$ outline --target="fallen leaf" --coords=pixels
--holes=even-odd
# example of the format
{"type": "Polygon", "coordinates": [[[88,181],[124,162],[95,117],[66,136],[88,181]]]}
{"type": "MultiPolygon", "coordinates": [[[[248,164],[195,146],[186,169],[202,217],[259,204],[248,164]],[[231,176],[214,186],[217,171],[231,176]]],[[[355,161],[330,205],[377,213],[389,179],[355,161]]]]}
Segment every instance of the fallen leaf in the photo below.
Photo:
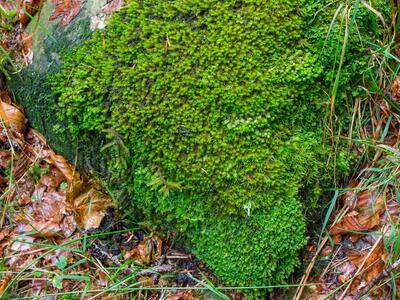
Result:
{"type": "Polygon", "coordinates": [[[143,264],[147,264],[156,260],[160,258],[162,254],[162,240],[155,236],[151,237],[147,237],[142,241],[134,248],[125,254],[125,259],[132,258],[143,264]]]}
{"type": "Polygon", "coordinates": [[[109,196],[100,191],[100,186],[94,181],[83,180],[73,186],[72,190],[67,193],[67,202],[69,209],[73,211],[77,225],[82,228],[86,229],[97,228],[99,227],[104,216],[106,215],[107,209],[113,207],[114,203],[109,196]]]}
{"type": "Polygon", "coordinates": [[[330,235],[338,235],[350,233],[355,234],[358,232],[364,232],[368,231],[380,223],[380,218],[378,214],[373,214],[366,212],[362,214],[358,214],[358,213],[354,211],[347,215],[338,223],[333,226],[329,231],[330,235]]]}
{"type": "Polygon", "coordinates": [[[77,182],[79,179],[79,175],[76,171],[75,173],[73,168],[69,163],[63,156],[54,154],[55,153],[50,153],[50,160],[53,165],[61,172],[69,183],[73,183],[75,179],[77,182]]]}
{"type": "Polygon", "coordinates": [[[384,246],[382,242],[373,250],[371,254],[369,250],[358,251],[354,250],[350,250],[346,252],[346,254],[350,262],[357,268],[361,266],[365,259],[363,276],[366,282],[366,284],[381,273],[385,265],[384,258],[385,260],[384,251],[384,246]]]}
{"type": "Polygon", "coordinates": [[[33,247],[32,244],[35,238],[31,236],[19,236],[17,240],[14,242],[12,244],[10,248],[12,251],[19,252],[24,252],[32,248],[33,247]]]}
{"type": "Polygon", "coordinates": [[[1,119],[9,129],[13,131],[21,134],[24,132],[25,128],[25,124],[26,122],[24,114],[20,110],[13,106],[5,102],[3,102],[0,98],[0,117],[1,119]]]}
{"type": "Polygon", "coordinates": [[[81,7],[81,0],[52,0],[52,2],[55,6],[55,8],[53,12],[50,17],[51,22],[59,17],[61,17],[61,21],[60,23],[62,27],[65,27],[70,24],[71,21],[77,16],[80,11],[81,7]]]}
{"type": "Polygon", "coordinates": [[[400,100],[400,78],[396,78],[393,82],[391,88],[391,95],[395,98],[397,98],[397,100],[400,100]]]}
{"type": "Polygon", "coordinates": [[[181,291],[169,296],[164,299],[168,300],[195,300],[200,298],[194,296],[192,290],[188,291],[181,291]]]}
{"type": "Polygon", "coordinates": [[[62,182],[66,179],[62,173],[57,169],[55,168],[51,168],[48,174],[43,175],[39,180],[38,185],[40,187],[44,186],[46,191],[49,192],[54,192],[58,190],[62,182]]]}
{"type": "Polygon", "coordinates": [[[322,257],[326,257],[332,254],[333,249],[332,248],[329,244],[328,246],[325,246],[321,252],[320,256],[322,257]]]}
{"type": "Polygon", "coordinates": [[[382,196],[378,196],[377,197],[376,192],[364,191],[358,195],[356,203],[355,208],[358,212],[362,212],[367,211],[374,214],[378,214],[379,215],[383,213],[385,209],[385,204],[384,200],[382,196]]]}
{"type": "Polygon", "coordinates": [[[3,293],[8,284],[12,278],[12,276],[11,275],[7,275],[4,279],[1,280],[0,285],[0,296],[3,293]]]}
{"type": "Polygon", "coordinates": [[[103,13],[107,14],[105,15],[110,15],[114,12],[119,10],[123,7],[124,3],[124,0],[110,0],[112,1],[108,1],[108,2],[103,8],[103,13]]]}

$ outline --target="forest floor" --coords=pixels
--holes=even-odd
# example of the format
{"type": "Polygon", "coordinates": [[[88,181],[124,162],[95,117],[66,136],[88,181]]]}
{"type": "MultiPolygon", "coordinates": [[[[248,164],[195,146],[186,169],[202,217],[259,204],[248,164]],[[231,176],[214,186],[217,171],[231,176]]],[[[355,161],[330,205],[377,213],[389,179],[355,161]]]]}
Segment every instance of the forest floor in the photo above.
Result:
{"type": "MultiPolygon", "coordinates": [[[[5,86],[0,82],[0,252],[0,298],[29,299],[126,299],[134,294],[137,299],[243,299],[242,295],[217,286],[218,281],[203,263],[174,244],[174,236],[162,236],[136,228],[130,228],[121,220],[114,202],[98,180],[87,174],[79,174],[72,165],[50,148],[41,134],[28,126],[22,108],[14,104],[5,86]]],[[[400,103],[400,80],[394,80],[384,93],[373,100],[370,121],[360,129],[362,139],[353,142],[352,150],[360,156],[366,156],[363,166],[345,188],[334,190],[332,200],[327,207],[319,238],[310,241],[304,257],[309,263],[299,281],[294,299],[400,299],[400,289],[396,289],[400,281],[400,240],[398,236],[400,209],[400,188],[398,182],[400,171],[400,152],[398,148],[400,137],[400,124],[398,103],[400,103]]],[[[23,29],[29,21],[28,16],[37,12],[42,1],[35,0],[16,2],[0,0],[0,6],[8,27],[2,26],[1,49],[10,55],[3,56],[3,60],[13,59],[29,65],[31,41],[23,29]]],[[[54,0],[56,7],[53,16],[68,24],[79,11],[79,1],[54,0]]],[[[121,7],[123,0],[109,1],[108,10],[112,11],[121,7]]],[[[282,298],[280,290],[271,295],[271,299],[282,298]]],[[[360,103],[355,111],[362,111],[360,103]]],[[[7,69],[0,69],[7,76],[7,69]]]]}

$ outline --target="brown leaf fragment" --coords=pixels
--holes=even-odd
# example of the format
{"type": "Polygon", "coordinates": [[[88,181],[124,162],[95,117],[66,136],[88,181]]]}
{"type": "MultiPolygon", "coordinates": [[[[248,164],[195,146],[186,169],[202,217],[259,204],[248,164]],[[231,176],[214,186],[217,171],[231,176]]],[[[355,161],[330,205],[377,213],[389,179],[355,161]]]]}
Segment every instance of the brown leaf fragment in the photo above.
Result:
{"type": "Polygon", "coordinates": [[[2,150],[4,151],[0,151],[0,168],[5,169],[8,167],[10,159],[11,159],[11,155],[9,151],[6,151],[2,150]]]}
{"type": "Polygon", "coordinates": [[[81,7],[81,0],[52,0],[52,3],[55,4],[55,8],[53,12],[50,17],[51,22],[59,17],[61,17],[61,19],[60,23],[62,27],[64,27],[68,26],[73,19],[77,16],[80,11],[81,7]]]}
{"type": "Polygon", "coordinates": [[[2,229],[1,228],[0,235],[0,242],[2,242],[6,237],[7,239],[12,231],[12,229],[7,227],[6,227],[2,229]]]}
{"type": "Polygon", "coordinates": [[[124,3],[124,0],[109,0],[107,4],[103,7],[103,14],[104,12],[107,16],[112,14],[114,12],[119,10],[123,7],[124,3]]]}
{"type": "Polygon", "coordinates": [[[164,299],[169,300],[192,300],[201,299],[193,295],[193,290],[189,290],[191,291],[181,291],[169,296],[164,299]]]}
{"type": "Polygon", "coordinates": [[[360,214],[354,211],[345,216],[341,221],[333,226],[329,231],[330,235],[339,235],[348,233],[357,234],[357,232],[364,232],[368,231],[376,226],[380,223],[380,218],[379,214],[371,214],[370,211],[360,214]]]}
{"type": "Polygon", "coordinates": [[[13,251],[18,252],[23,252],[27,251],[33,247],[33,245],[32,244],[35,238],[31,236],[19,236],[11,245],[10,249],[13,251]]]}
{"type": "Polygon", "coordinates": [[[24,115],[21,110],[20,110],[13,106],[5,102],[3,102],[0,98],[0,117],[7,127],[9,129],[14,132],[22,134],[24,132],[25,128],[26,120],[24,115]]]}
{"type": "Polygon", "coordinates": [[[77,225],[82,228],[86,229],[97,228],[99,227],[104,216],[106,215],[107,209],[113,207],[114,204],[110,197],[102,192],[96,182],[83,180],[82,181],[74,185],[71,191],[67,192],[67,199],[68,209],[73,211],[77,225]]]}
{"type": "Polygon", "coordinates": [[[332,254],[333,249],[332,248],[329,244],[328,246],[325,246],[321,252],[320,256],[322,257],[326,257],[332,254]]]}
{"type": "Polygon", "coordinates": [[[384,251],[384,246],[382,242],[373,250],[371,254],[369,250],[358,251],[354,250],[348,250],[346,254],[350,262],[356,267],[360,267],[363,263],[365,259],[363,276],[366,283],[370,282],[374,278],[380,274],[383,270],[385,265],[384,258],[385,260],[384,251]]]}
{"type": "Polygon", "coordinates": [[[69,163],[63,156],[54,154],[55,153],[50,153],[50,160],[53,165],[61,172],[68,182],[68,183],[72,183],[74,180],[78,180],[79,176],[79,174],[75,172],[73,168],[69,163]]]}
{"type": "Polygon", "coordinates": [[[374,213],[380,214],[384,211],[385,207],[385,203],[383,197],[381,196],[377,196],[376,192],[371,192],[366,190],[360,193],[357,198],[355,209],[360,212],[367,211],[365,210],[371,211],[374,213]]]}
{"type": "Polygon", "coordinates": [[[47,192],[55,192],[60,186],[60,185],[65,179],[64,175],[57,169],[55,168],[51,168],[49,173],[42,176],[39,181],[38,186],[39,188],[43,186],[47,192]]]}
{"type": "Polygon", "coordinates": [[[125,259],[132,258],[143,264],[147,264],[156,260],[160,258],[162,254],[162,240],[155,236],[151,237],[147,237],[142,241],[134,248],[130,251],[125,254],[125,259]]]}
{"type": "Polygon", "coordinates": [[[4,279],[1,280],[0,285],[0,296],[3,293],[8,284],[12,278],[12,276],[11,275],[7,275],[4,279]]]}
{"type": "Polygon", "coordinates": [[[27,204],[31,203],[31,196],[28,194],[24,192],[19,196],[18,200],[18,204],[22,206],[29,205],[27,204]]]}
{"type": "Polygon", "coordinates": [[[399,77],[395,79],[392,84],[391,89],[391,94],[395,99],[400,100],[400,79],[399,77]]]}

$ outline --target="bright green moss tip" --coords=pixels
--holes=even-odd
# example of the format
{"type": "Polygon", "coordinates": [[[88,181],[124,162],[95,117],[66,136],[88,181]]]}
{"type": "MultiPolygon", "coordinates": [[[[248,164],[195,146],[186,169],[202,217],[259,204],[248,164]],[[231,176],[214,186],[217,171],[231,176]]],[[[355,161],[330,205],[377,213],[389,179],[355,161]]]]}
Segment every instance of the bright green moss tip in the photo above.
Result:
{"type": "MultiPolygon", "coordinates": [[[[313,1],[271,0],[174,0],[130,0],[127,9],[113,16],[106,30],[96,32],[92,39],[66,57],[61,72],[53,81],[53,89],[58,98],[57,118],[60,124],[68,124],[66,131],[56,129],[62,134],[89,141],[111,128],[120,134],[130,153],[128,169],[123,178],[125,185],[136,205],[149,215],[156,214],[186,234],[192,243],[194,252],[208,264],[225,283],[233,285],[264,285],[284,282],[298,264],[297,254],[306,242],[302,206],[314,205],[320,190],[320,183],[326,179],[322,130],[328,102],[320,88],[325,84],[323,77],[332,66],[329,54],[321,55],[322,43],[330,20],[321,21],[313,1]],[[310,20],[325,26],[318,29],[310,20]]],[[[111,160],[110,168],[113,173],[120,174],[120,165],[111,160]]]]}

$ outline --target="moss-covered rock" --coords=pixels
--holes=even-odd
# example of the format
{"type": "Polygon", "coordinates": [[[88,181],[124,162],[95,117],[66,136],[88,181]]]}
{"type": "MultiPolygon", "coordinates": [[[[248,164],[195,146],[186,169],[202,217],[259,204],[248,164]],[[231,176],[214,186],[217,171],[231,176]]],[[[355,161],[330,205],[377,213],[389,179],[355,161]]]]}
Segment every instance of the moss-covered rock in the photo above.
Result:
{"type": "MultiPolygon", "coordinates": [[[[47,130],[61,140],[80,141],[84,148],[95,149],[107,134],[112,140],[98,158],[107,156],[109,171],[130,195],[134,204],[149,216],[163,216],[167,224],[172,224],[187,236],[195,253],[207,263],[225,283],[235,285],[261,285],[282,283],[298,264],[297,254],[306,242],[302,208],[314,206],[323,182],[329,178],[324,156],[327,151],[323,141],[323,120],[329,109],[329,99],[322,90],[328,89],[333,74],[336,50],[340,48],[340,28],[334,28],[323,52],[324,42],[335,8],[320,1],[258,0],[182,0],[170,1],[130,0],[127,8],[114,16],[106,29],[98,32],[82,46],[64,56],[62,69],[50,82],[53,93],[40,94],[40,101],[49,117],[47,130]]],[[[343,74],[347,84],[362,70],[363,61],[356,58],[363,49],[357,45],[350,48],[343,74]]],[[[367,38],[377,19],[364,12],[362,36],[367,38]]],[[[337,103],[343,104],[346,97],[340,96],[337,103]]]]}
{"type": "Polygon", "coordinates": [[[13,75],[12,79],[9,83],[17,99],[23,106],[26,110],[27,117],[32,125],[39,131],[44,133],[54,149],[61,153],[73,161],[78,152],[81,166],[97,163],[96,154],[101,142],[93,143],[92,147],[80,147],[75,138],[68,136],[61,136],[52,130],[55,124],[61,124],[55,117],[53,107],[54,101],[49,101],[48,96],[51,92],[50,88],[47,82],[49,74],[53,74],[59,71],[62,61],[62,53],[81,44],[92,36],[91,24],[94,17],[102,15],[102,7],[106,4],[107,0],[87,0],[83,2],[79,13],[66,28],[62,27],[59,20],[50,21],[50,17],[55,8],[51,0],[45,0],[40,13],[36,14],[28,26],[26,30],[32,36],[33,44],[33,63],[27,67],[21,67],[21,71],[13,75]]]}

